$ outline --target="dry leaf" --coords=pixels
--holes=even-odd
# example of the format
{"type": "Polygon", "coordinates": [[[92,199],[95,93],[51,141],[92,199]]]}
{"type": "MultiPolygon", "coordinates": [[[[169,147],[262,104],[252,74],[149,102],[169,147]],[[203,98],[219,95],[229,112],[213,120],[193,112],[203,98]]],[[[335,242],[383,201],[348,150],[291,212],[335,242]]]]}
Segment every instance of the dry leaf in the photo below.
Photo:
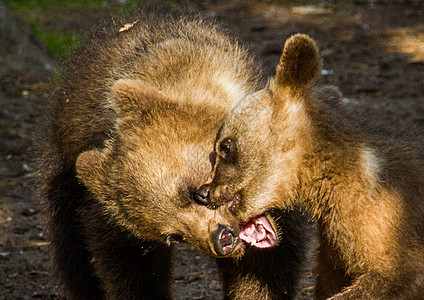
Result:
{"type": "Polygon", "coordinates": [[[125,25],[119,29],[119,32],[123,32],[128,30],[132,28],[138,21],[137,19],[136,21],[135,21],[132,23],[123,24],[125,25]]]}

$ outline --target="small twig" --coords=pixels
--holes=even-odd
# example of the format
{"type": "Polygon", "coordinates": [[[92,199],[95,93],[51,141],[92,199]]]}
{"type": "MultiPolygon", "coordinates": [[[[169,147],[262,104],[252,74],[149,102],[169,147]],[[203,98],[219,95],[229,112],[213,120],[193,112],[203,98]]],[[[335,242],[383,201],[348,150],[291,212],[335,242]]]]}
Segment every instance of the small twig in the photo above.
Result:
{"type": "Polygon", "coordinates": [[[27,243],[23,245],[22,244],[22,248],[29,248],[34,247],[49,246],[50,244],[50,242],[29,242],[27,243]]]}
{"type": "Polygon", "coordinates": [[[29,271],[28,274],[32,274],[37,275],[35,274],[42,275],[51,275],[51,273],[46,271],[34,270],[33,271],[29,271]]]}

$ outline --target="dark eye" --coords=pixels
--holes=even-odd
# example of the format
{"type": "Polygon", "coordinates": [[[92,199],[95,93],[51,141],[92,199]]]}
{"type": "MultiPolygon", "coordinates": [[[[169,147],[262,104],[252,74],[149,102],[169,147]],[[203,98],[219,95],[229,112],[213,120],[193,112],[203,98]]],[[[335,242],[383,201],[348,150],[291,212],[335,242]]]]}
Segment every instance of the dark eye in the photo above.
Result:
{"type": "Polygon", "coordinates": [[[229,161],[234,159],[236,154],[237,149],[236,148],[235,140],[230,138],[226,138],[220,142],[218,146],[217,153],[222,159],[229,161]]]}

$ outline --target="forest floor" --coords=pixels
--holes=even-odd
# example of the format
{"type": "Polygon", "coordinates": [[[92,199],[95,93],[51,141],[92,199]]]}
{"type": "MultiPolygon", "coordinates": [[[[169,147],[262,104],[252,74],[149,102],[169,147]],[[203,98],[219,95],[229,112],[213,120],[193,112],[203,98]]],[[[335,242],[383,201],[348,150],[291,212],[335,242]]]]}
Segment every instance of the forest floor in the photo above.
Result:
{"type": "MultiPolygon", "coordinates": [[[[245,44],[263,67],[264,76],[272,76],[279,59],[285,40],[294,33],[306,33],[315,39],[320,49],[323,62],[322,81],[339,86],[346,100],[365,109],[374,108],[390,122],[412,123],[424,129],[424,6],[422,1],[407,0],[387,1],[358,0],[353,1],[308,1],[315,4],[294,4],[290,1],[270,1],[263,3],[256,1],[229,1],[225,2],[195,1],[195,5],[206,18],[214,18],[245,44]]],[[[0,299],[62,299],[61,294],[52,277],[48,234],[44,229],[42,212],[33,196],[34,192],[31,182],[34,170],[28,154],[36,138],[34,134],[38,122],[43,115],[45,102],[52,87],[53,70],[57,60],[29,30],[22,30],[21,21],[15,19],[6,25],[1,17],[7,10],[0,0],[0,60],[0,299]]],[[[177,248],[174,275],[175,299],[219,299],[221,294],[219,279],[212,259],[187,244],[177,248]]],[[[112,19],[117,3],[84,10],[60,7],[48,13],[44,19],[48,26],[74,34],[81,34],[97,24],[101,18],[112,19]]],[[[300,286],[298,299],[311,299],[314,282],[312,273],[309,267],[300,286]]]]}

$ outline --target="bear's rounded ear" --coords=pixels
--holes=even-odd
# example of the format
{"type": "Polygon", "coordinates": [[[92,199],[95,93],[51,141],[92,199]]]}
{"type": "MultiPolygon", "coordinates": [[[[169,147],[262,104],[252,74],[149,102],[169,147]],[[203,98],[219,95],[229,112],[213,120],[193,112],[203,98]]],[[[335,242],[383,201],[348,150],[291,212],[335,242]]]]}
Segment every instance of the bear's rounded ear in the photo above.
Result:
{"type": "Polygon", "coordinates": [[[153,105],[161,102],[159,101],[165,101],[165,97],[161,95],[159,91],[153,87],[149,86],[144,82],[140,80],[132,79],[123,79],[116,81],[112,87],[112,92],[114,96],[113,105],[119,113],[127,115],[135,112],[138,113],[142,110],[149,109],[153,105]]]}
{"type": "Polygon", "coordinates": [[[76,163],[76,170],[78,179],[93,193],[97,195],[104,188],[102,188],[105,176],[107,172],[104,167],[105,154],[97,150],[92,150],[81,153],[78,157],[76,163]]]}
{"type": "Polygon", "coordinates": [[[296,34],[286,41],[281,59],[276,71],[275,83],[277,87],[288,87],[292,91],[302,90],[310,85],[308,84],[313,81],[318,75],[321,68],[321,64],[318,53],[318,50],[314,41],[306,35],[300,34],[296,34]]]}

